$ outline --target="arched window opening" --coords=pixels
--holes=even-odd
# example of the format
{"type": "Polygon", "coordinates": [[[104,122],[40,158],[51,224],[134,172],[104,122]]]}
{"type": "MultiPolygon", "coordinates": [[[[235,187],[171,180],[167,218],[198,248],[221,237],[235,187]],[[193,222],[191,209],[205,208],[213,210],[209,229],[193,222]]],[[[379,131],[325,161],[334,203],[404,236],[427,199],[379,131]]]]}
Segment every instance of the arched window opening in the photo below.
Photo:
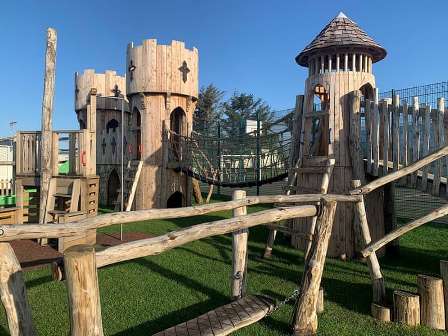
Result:
{"type": "Polygon", "coordinates": [[[170,140],[172,148],[173,153],[176,160],[180,160],[182,157],[182,146],[183,142],[182,136],[186,135],[186,117],[185,113],[182,108],[178,107],[173,110],[170,116],[170,129],[172,133],[170,135],[170,140]]]}
{"type": "Polygon", "coordinates": [[[182,207],[184,202],[183,203],[184,198],[182,193],[178,191],[176,191],[168,198],[167,203],[167,208],[177,208],[182,207]]]}
{"type": "Polygon", "coordinates": [[[375,91],[373,87],[370,83],[366,83],[359,89],[361,93],[360,102],[360,121],[361,137],[360,141],[362,146],[363,151],[366,143],[368,142],[366,130],[366,108],[367,104],[371,104],[371,103],[375,98],[375,91]]]}
{"type": "Polygon", "coordinates": [[[132,149],[132,153],[133,157],[137,160],[141,160],[142,154],[142,147],[141,126],[141,114],[138,108],[134,107],[133,110],[132,117],[134,126],[133,130],[135,134],[135,149],[132,149]]]}
{"type": "Polygon", "coordinates": [[[115,119],[112,119],[108,121],[106,125],[106,130],[108,134],[111,129],[113,131],[111,132],[116,132],[116,130],[119,126],[119,122],[115,119]]]}
{"type": "Polygon", "coordinates": [[[114,168],[114,170],[112,170],[108,178],[107,185],[107,207],[111,207],[115,206],[115,202],[117,201],[119,192],[120,190],[120,180],[117,172],[114,168]]]}
{"type": "Polygon", "coordinates": [[[308,154],[312,156],[323,156],[328,155],[329,133],[329,117],[328,113],[329,103],[329,97],[328,93],[322,85],[319,84],[314,87],[313,92],[314,101],[313,99],[314,112],[307,124],[306,132],[309,132],[308,143],[308,154]]]}

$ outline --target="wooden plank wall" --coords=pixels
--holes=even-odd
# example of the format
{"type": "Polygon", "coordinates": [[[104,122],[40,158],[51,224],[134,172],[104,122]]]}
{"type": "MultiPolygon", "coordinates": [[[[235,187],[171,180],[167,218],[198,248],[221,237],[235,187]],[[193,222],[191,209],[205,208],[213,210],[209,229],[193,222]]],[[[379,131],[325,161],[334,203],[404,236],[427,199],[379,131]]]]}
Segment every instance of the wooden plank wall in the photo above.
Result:
{"type": "MultiPolygon", "coordinates": [[[[448,111],[445,107],[444,98],[438,98],[437,107],[419,103],[418,97],[413,98],[412,103],[408,104],[396,96],[393,101],[383,100],[378,103],[368,100],[363,103],[365,121],[366,142],[364,146],[364,154],[367,161],[367,173],[373,176],[382,176],[391,171],[395,171],[420,159],[432,151],[445,145],[448,129],[448,111]]],[[[446,193],[446,188],[448,173],[447,159],[437,161],[411,176],[400,181],[401,185],[407,185],[438,196],[446,193]]]]}

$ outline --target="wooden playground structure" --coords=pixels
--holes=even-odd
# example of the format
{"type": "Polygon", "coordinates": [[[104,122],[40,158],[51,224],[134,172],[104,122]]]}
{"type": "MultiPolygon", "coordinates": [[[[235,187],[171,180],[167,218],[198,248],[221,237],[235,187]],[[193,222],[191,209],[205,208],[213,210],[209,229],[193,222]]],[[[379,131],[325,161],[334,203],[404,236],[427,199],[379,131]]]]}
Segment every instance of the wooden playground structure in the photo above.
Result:
{"type": "Polygon", "coordinates": [[[160,336],[187,335],[225,335],[263,319],[282,306],[267,296],[247,294],[247,265],[249,228],[264,225],[270,230],[264,257],[272,255],[277,231],[289,234],[293,246],[304,250],[304,272],[296,290],[286,300],[295,300],[292,328],[294,335],[316,335],[319,312],[323,310],[322,274],[327,256],[350,258],[361,255],[367,263],[372,286],[372,315],[382,321],[395,321],[413,326],[420,324],[445,330],[448,308],[448,261],[441,261],[441,278],[418,275],[418,294],[395,290],[392,307],[386,295],[385,284],[378,257],[402,235],[433,220],[448,214],[448,204],[399,228],[394,218],[393,191],[396,184],[408,185],[439,196],[448,197],[446,162],[448,155],[448,113],[441,98],[436,109],[419,105],[417,98],[412,105],[401,104],[398,95],[391,100],[379,100],[371,64],[385,58],[386,51],[344,15],[340,14],[328,24],[316,38],[296,59],[299,64],[310,68],[304,95],[297,96],[292,128],[288,178],[284,195],[246,196],[245,190],[234,190],[232,201],[190,206],[191,180],[187,173],[194,171],[182,163],[191,155],[183,146],[192,132],[192,115],[197,99],[197,49],[185,49],[183,43],[174,41],[170,46],[161,46],[154,40],[146,40],[141,47],[128,46],[126,79],[110,71],[102,75],[90,70],[76,76],[75,104],[80,130],[53,131],[51,127],[51,117],[56,47],[56,32],[49,29],[41,132],[18,132],[16,140],[16,208],[0,210],[0,292],[11,335],[36,335],[22,270],[9,242],[17,239],[58,240],[58,250],[64,253],[64,273],[68,294],[71,335],[104,335],[97,269],[122,262],[156,255],[197,240],[219,235],[232,234],[232,263],[230,303],[156,334],[160,336]],[[98,229],[118,224],[126,224],[157,219],[177,219],[207,214],[233,209],[233,217],[199,224],[154,237],[126,243],[96,251],[94,246],[98,229]],[[121,182],[122,189],[127,181],[126,211],[97,216],[99,198],[111,201],[119,198],[116,182],[109,182],[113,173],[121,182]],[[60,174],[58,154],[60,141],[68,141],[68,173],[60,174]],[[332,33],[342,29],[351,43],[333,44],[332,33]],[[247,215],[247,207],[258,204],[272,205],[270,209],[247,215]],[[100,177],[107,182],[111,192],[100,185],[100,177]],[[128,162],[126,180],[123,165],[123,161],[128,162]],[[136,211],[132,211],[134,196],[136,211]]]}

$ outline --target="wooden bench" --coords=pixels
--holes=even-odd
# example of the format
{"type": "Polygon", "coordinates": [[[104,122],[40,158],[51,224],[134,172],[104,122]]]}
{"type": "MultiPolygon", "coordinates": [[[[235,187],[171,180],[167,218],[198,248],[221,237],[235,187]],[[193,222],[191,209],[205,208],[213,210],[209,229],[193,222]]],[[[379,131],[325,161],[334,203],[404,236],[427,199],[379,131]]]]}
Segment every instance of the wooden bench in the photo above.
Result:
{"type": "Polygon", "coordinates": [[[273,310],[274,306],[274,302],[269,298],[259,295],[249,295],[231,303],[217,308],[186,322],[184,322],[165,330],[157,333],[153,336],[222,336],[227,335],[237,330],[260,320],[273,310]]]}

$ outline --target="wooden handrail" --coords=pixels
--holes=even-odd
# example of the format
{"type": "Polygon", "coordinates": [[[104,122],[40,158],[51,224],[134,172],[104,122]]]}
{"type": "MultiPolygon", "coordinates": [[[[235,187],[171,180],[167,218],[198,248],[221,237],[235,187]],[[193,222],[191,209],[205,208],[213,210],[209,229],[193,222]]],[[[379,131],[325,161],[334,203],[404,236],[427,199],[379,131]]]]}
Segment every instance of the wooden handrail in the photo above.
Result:
{"type": "Polygon", "coordinates": [[[96,253],[96,262],[98,268],[115,263],[158,254],[193,241],[217,235],[220,235],[255,226],[262,224],[284,220],[292,218],[307,217],[311,217],[317,215],[317,206],[313,205],[302,205],[282,208],[278,208],[262,211],[247,215],[199,224],[183,229],[178,230],[156,237],[125,243],[111,247],[96,253]]]}
{"type": "Polygon", "coordinates": [[[0,225],[0,241],[10,241],[18,239],[56,238],[74,236],[78,235],[84,231],[119,224],[124,224],[157,219],[168,219],[190,217],[220,211],[231,210],[243,206],[249,206],[259,204],[284,203],[300,203],[317,202],[323,199],[328,201],[347,202],[357,202],[360,198],[358,195],[310,194],[304,195],[282,195],[252,196],[239,200],[201,205],[181,208],[167,209],[152,209],[127,212],[120,212],[102,215],[67,224],[46,224],[8,225],[0,225]]]}
{"type": "Polygon", "coordinates": [[[447,155],[448,155],[448,146],[445,146],[440,149],[436,150],[420,160],[413,163],[408,166],[394,172],[386,175],[350,192],[351,195],[364,195],[370,193],[370,192],[387,184],[395,181],[405,176],[415,172],[421,168],[447,155]]]}
{"type": "Polygon", "coordinates": [[[420,218],[413,221],[391,232],[375,242],[368,244],[365,249],[362,250],[361,253],[363,257],[367,257],[388,243],[392,241],[406,233],[418,227],[448,214],[448,205],[445,205],[420,218]]]}

